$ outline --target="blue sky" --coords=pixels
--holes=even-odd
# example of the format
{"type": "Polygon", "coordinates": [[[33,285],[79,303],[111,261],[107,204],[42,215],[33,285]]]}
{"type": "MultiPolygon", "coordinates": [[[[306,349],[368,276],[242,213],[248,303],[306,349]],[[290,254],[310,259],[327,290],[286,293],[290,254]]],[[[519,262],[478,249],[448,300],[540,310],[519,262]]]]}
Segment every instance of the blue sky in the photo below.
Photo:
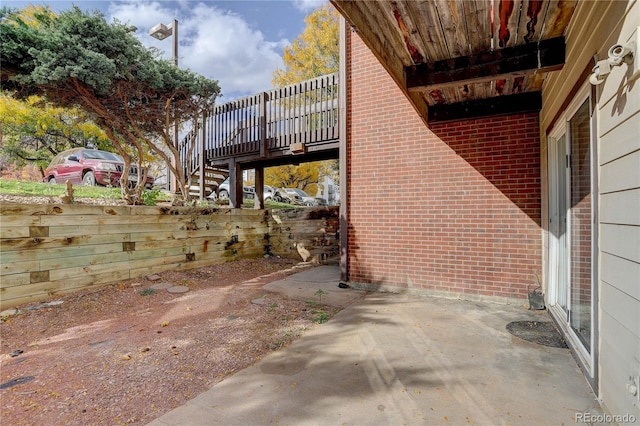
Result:
{"type": "Polygon", "coordinates": [[[159,23],[169,24],[176,18],[179,22],[179,65],[219,81],[223,95],[219,103],[270,89],[273,71],[284,66],[282,57],[285,46],[289,45],[305,28],[304,18],[314,9],[325,4],[328,0],[261,0],[205,1],[182,0],[176,1],[119,0],[115,1],[64,1],[50,0],[18,1],[4,0],[1,5],[16,8],[22,8],[29,4],[48,5],[55,11],[67,10],[74,4],[85,10],[100,10],[109,22],[115,19],[136,26],[138,38],[147,46],[154,46],[164,51],[167,58],[172,58],[172,38],[159,41],[148,35],[148,29],[159,23]]]}

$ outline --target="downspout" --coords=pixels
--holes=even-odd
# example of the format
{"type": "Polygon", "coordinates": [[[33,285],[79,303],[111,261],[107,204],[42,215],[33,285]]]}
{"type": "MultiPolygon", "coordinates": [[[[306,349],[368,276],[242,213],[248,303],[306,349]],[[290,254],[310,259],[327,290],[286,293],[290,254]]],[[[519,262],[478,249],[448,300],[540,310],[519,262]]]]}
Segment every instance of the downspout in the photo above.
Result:
{"type": "Polygon", "coordinates": [[[340,20],[340,46],[339,69],[339,133],[339,170],[340,178],[339,182],[340,194],[340,206],[339,210],[340,216],[340,283],[345,283],[349,281],[348,266],[348,207],[349,199],[347,189],[347,84],[347,66],[346,43],[346,20],[341,15],[340,20]]]}

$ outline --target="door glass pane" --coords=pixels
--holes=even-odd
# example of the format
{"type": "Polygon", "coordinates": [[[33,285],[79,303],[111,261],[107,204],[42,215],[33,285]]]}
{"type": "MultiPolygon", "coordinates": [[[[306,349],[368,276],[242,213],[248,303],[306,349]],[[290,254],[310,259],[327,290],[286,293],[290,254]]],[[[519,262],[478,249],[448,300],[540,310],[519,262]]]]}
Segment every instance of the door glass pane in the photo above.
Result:
{"type": "Polygon", "coordinates": [[[567,172],[566,161],[567,154],[566,149],[566,136],[563,135],[558,139],[556,147],[557,189],[556,195],[557,211],[557,242],[558,246],[557,261],[557,295],[556,302],[566,313],[567,307],[568,283],[568,270],[567,266],[568,260],[567,213],[566,170],[567,172]]]}
{"type": "Polygon", "coordinates": [[[592,216],[590,135],[589,105],[586,101],[570,120],[571,150],[571,192],[570,226],[571,232],[571,242],[570,255],[571,269],[571,288],[570,321],[572,327],[590,353],[592,284],[591,277],[591,234],[592,228],[591,224],[592,216]]]}

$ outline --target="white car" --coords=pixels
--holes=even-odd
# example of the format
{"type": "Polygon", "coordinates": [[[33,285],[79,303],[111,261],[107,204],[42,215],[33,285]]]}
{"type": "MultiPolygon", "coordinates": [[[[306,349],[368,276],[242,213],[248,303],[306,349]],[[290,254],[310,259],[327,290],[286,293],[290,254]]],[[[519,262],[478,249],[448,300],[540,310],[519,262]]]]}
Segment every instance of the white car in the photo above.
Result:
{"type": "MultiPolygon", "coordinates": [[[[227,178],[219,185],[216,192],[218,199],[228,199],[230,194],[229,183],[229,178],[227,178]]],[[[248,199],[253,199],[255,195],[255,189],[250,186],[244,185],[243,190],[243,198],[248,199]]],[[[213,192],[212,195],[213,197],[213,192]]]]}

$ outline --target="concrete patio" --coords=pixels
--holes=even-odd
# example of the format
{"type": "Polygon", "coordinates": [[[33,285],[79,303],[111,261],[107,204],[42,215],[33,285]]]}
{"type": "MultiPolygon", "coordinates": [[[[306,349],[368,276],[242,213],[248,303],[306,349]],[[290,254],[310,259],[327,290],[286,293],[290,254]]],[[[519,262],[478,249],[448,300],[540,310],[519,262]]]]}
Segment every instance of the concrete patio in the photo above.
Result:
{"type": "Polygon", "coordinates": [[[180,407],[154,421],[150,425],[266,425],[270,424],[307,425],[468,425],[553,425],[572,424],[602,413],[598,403],[568,349],[542,346],[511,335],[505,328],[509,322],[526,320],[551,321],[546,311],[528,311],[525,304],[518,306],[412,296],[402,294],[368,293],[338,288],[338,268],[333,266],[322,266],[303,271],[284,280],[270,284],[267,288],[307,300],[320,288],[328,292],[324,300],[334,306],[347,306],[326,324],[318,325],[288,347],[274,353],[253,366],[237,373],[180,407]]]}

